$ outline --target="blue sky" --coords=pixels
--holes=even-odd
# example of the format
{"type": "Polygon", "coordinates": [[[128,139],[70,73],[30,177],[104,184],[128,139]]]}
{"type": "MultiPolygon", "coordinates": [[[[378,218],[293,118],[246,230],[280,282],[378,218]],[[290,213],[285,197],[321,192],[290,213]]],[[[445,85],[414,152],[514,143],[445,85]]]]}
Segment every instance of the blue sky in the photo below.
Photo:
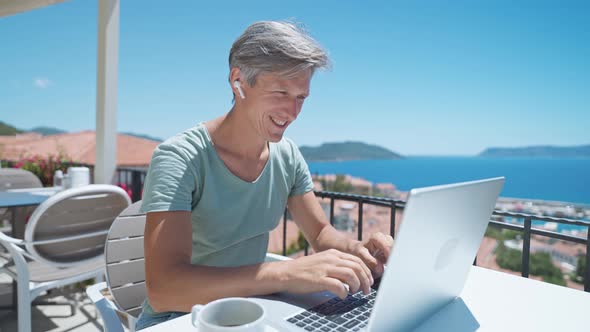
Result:
{"type": "MultiPolygon", "coordinates": [[[[352,140],[381,145],[406,155],[473,155],[490,146],[563,145],[590,144],[590,1],[307,1],[285,2],[267,1],[144,1],[122,0],[121,4],[118,131],[128,131],[166,138],[195,124],[221,115],[231,108],[231,92],[227,80],[228,71],[227,56],[232,43],[249,24],[257,20],[294,19],[302,23],[329,52],[333,62],[333,70],[315,75],[311,93],[299,118],[286,132],[300,145],[352,140]]],[[[0,19],[0,120],[25,129],[43,125],[75,131],[95,128],[95,110],[97,1],[73,0],[62,4],[0,19]]]]}

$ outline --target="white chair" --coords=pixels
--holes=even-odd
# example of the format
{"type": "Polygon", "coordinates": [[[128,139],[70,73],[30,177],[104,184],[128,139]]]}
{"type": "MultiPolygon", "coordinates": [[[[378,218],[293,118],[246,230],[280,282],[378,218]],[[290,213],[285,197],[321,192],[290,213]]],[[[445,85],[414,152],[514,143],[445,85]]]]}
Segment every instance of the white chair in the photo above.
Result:
{"type": "Polygon", "coordinates": [[[29,171],[21,169],[11,168],[2,168],[0,171],[0,191],[4,191],[12,189],[29,188],[34,188],[43,187],[42,183],[37,176],[33,173],[29,171]]]}
{"type": "Polygon", "coordinates": [[[18,332],[31,332],[31,302],[45,291],[93,278],[104,280],[104,262],[103,258],[105,238],[112,223],[119,213],[131,203],[128,195],[122,188],[110,185],[89,185],[62,191],[52,196],[36,208],[28,222],[23,239],[15,239],[0,232],[0,244],[8,250],[13,261],[0,268],[0,273],[6,273],[17,281],[18,309],[18,332]]]}
{"type": "MultiPolygon", "coordinates": [[[[124,332],[123,323],[131,331],[135,331],[135,325],[141,310],[141,304],[147,296],[145,285],[145,272],[143,239],[146,216],[139,212],[141,200],[126,208],[113,223],[109,232],[105,246],[106,274],[106,281],[88,287],[86,292],[95,304],[103,320],[105,332],[124,332]],[[108,289],[110,295],[108,299],[102,293],[108,289]]],[[[267,252],[266,261],[284,260],[289,258],[267,252]]]]}
{"type": "MultiPolygon", "coordinates": [[[[33,173],[27,170],[12,168],[0,168],[0,191],[4,191],[16,189],[35,188],[39,188],[43,186],[39,178],[33,173]]],[[[5,229],[5,225],[12,217],[8,209],[4,208],[0,208],[0,231],[6,231],[10,229],[5,229]]],[[[25,213],[32,213],[35,207],[25,207],[26,211],[25,213]]]]}

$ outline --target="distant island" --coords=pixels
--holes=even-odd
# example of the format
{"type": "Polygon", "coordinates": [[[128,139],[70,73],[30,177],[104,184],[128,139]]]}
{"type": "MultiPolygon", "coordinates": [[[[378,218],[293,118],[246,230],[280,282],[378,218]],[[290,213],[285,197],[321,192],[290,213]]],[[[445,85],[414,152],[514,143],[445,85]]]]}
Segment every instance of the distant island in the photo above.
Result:
{"type": "Polygon", "coordinates": [[[322,161],[336,161],[359,160],[388,159],[402,159],[402,156],[385,148],[376,145],[372,145],[360,142],[342,142],[340,143],[325,143],[317,147],[303,146],[300,147],[300,151],[307,162],[322,161]]]}
{"type": "Polygon", "coordinates": [[[567,147],[551,146],[532,146],[528,147],[506,148],[495,147],[486,149],[477,156],[482,157],[590,157],[590,145],[583,145],[581,146],[571,146],[567,147]]]}
{"type": "MultiPolygon", "coordinates": [[[[17,134],[30,133],[31,132],[40,134],[44,136],[60,134],[68,132],[61,129],[51,127],[41,126],[36,127],[29,130],[19,129],[9,124],[0,121],[0,136],[12,136],[17,134]]],[[[158,142],[162,142],[163,140],[159,138],[143,134],[139,134],[130,132],[122,132],[121,134],[127,135],[150,140],[158,142]]]]}
{"type": "Polygon", "coordinates": [[[28,131],[38,133],[44,136],[51,135],[66,133],[66,131],[59,129],[51,127],[47,127],[42,126],[38,127],[35,127],[28,131]]]}
{"type": "Polygon", "coordinates": [[[31,132],[40,134],[44,136],[58,134],[65,133],[67,131],[56,128],[51,127],[41,126],[36,127],[29,130],[19,129],[11,125],[4,122],[0,121],[0,136],[12,136],[17,134],[21,134],[31,132]]]}
{"type": "Polygon", "coordinates": [[[121,132],[121,134],[132,136],[145,139],[154,141],[159,142],[163,142],[163,139],[159,138],[144,134],[141,134],[129,132],[121,132]]]}

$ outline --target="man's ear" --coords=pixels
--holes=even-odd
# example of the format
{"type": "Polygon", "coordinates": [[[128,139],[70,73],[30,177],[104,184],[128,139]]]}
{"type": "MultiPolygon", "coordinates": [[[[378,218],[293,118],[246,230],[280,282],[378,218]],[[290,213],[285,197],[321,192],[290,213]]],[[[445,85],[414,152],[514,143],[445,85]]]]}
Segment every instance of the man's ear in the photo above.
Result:
{"type": "Polygon", "coordinates": [[[245,99],[245,95],[241,87],[241,72],[239,68],[237,67],[233,67],[235,68],[231,68],[230,75],[229,80],[230,78],[230,85],[234,94],[234,95],[238,95],[242,98],[240,99],[245,99]]]}
{"type": "Polygon", "coordinates": [[[241,88],[241,85],[239,80],[235,80],[233,83],[233,86],[236,90],[237,88],[238,93],[242,99],[245,99],[245,96],[241,88]]]}

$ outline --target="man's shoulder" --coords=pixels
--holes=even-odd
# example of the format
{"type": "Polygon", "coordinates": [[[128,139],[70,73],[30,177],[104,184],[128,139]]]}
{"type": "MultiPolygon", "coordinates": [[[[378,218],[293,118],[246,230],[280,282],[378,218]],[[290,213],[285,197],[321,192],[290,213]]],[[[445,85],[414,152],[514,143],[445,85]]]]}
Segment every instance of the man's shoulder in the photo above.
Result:
{"type": "Polygon", "coordinates": [[[298,148],[294,141],[292,139],[285,137],[283,137],[280,142],[274,143],[276,147],[276,148],[282,156],[283,155],[292,156],[295,151],[299,149],[298,148]]]}
{"type": "Polygon", "coordinates": [[[276,148],[276,158],[280,159],[281,163],[285,165],[295,165],[304,162],[303,158],[296,143],[291,139],[284,136],[280,142],[274,143],[276,148]]]}
{"type": "Polygon", "coordinates": [[[202,151],[208,147],[208,135],[202,123],[200,123],[179,133],[167,139],[158,145],[157,150],[167,150],[165,151],[173,150],[179,152],[194,154],[202,151]]]}

